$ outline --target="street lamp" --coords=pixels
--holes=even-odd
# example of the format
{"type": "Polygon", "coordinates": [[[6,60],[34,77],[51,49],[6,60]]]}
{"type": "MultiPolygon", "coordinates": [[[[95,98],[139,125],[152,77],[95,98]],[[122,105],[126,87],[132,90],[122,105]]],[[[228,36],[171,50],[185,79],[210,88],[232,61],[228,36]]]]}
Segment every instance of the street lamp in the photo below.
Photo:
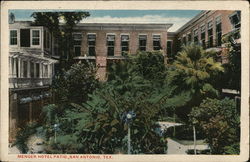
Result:
{"type": "Polygon", "coordinates": [[[59,128],[59,124],[55,124],[53,125],[54,131],[54,138],[55,136],[54,140],[56,144],[56,132],[57,132],[59,128]]]}
{"type": "Polygon", "coordinates": [[[124,112],[121,117],[123,121],[128,124],[128,138],[127,142],[128,148],[128,154],[131,154],[131,136],[130,125],[134,117],[135,119],[136,115],[133,111],[128,111],[130,112],[124,112]]]}

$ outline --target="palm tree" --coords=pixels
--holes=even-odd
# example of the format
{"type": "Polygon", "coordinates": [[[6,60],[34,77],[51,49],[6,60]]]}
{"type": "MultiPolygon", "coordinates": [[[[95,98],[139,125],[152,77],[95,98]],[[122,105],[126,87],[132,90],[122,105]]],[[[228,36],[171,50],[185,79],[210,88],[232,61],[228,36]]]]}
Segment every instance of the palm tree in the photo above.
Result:
{"type": "MultiPolygon", "coordinates": [[[[220,73],[224,71],[223,67],[222,67],[221,63],[215,61],[214,57],[216,52],[210,51],[205,51],[201,46],[193,44],[189,44],[191,45],[184,46],[181,52],[178,53],[176,59],[171,66],[172,67],[169,73],[170,81],[173,84],[178,86],[178,91],[186,91],[190,93],[191,99],[185,106],[180,108],[178,113],[182,117],[184,117],[184,120],[187,119],[187,114],[191,111],[192,107],[199,105],[202,100],[206,97],[210,96],[218,95],[218,91],[214,87],[217,77],[220,73]]],[[[195,125],[193,124],[194,144],[194,150],[196,155],[196,132],[195,125]]]]}
{"type": "Polygon", "coordinates": [[[217,94],[217,90],[213,86],[217,76],[224,70],[220,62],[216,62],[214,58],[216,52],[210,51],[206,51],[202,49],[199,45],[191,44],[190,45],[184,46],[181,52],[178,53],[176,59],[171,66],[172,67],[169,73],[169,76],[172,83],[173,84],[177,85],[179,90],[183,91],[189,91],[191,95],[204,96],[208,95],[217,94]]]}
{"type": "Polygon", "coordinates": [[[190,97],[190,101],[184,107],[180,107],[176,109],[176,113],[182,120],[187,120],[187,115],[191,110],[192,107],[197,106],[201,103],[202,99],[209,97],[214,97],[218,96],[218,90],[216,90],[215,86],[218,79],[219,74],[221,74],[224,70],[221,63],[215,61],[216,52],[211,51],[207,51],[203,50],[201,46],[193,44],[188,45],[183,47],[183,49],[177,54],[176,59],[169,67],[168,77],[170,82],[173,86],[177,86],[176,93],[184,92],[189,93],[190,97]]]}

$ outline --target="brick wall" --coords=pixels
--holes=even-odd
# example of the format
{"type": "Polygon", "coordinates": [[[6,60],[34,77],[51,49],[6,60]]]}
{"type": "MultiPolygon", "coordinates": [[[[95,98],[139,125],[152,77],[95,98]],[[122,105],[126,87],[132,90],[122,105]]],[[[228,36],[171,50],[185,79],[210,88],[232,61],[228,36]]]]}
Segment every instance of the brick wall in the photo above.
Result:
{"type": "Polygon", "coordinates": [[[147,45],[146,50],[148,51],[152,51],[153,49],[153,34],[160,34],[161,36],[161,41],[162,51],[165,56],[166,54],[167,34],[167,30],[115,30],[83,30],[79,32],[82,33],[83,38],[82,39],[81,52],[81,56],[89,55],[88,54],[88,44],[87,35],[90,33],[95,33],[96,35],[96,47],[95,45],[96,53],[96,64],[98,67],[97,73],[97,77],[101,80],[106,80],[106,76],[107,54],[107,49],[106,42],[107,40],[106,35],[109,34],[115,34],[115,39],[114,56],[121,56],[121,35],[124,34],[128,34],[129,36],[129,54],[136,54],[139,48],[139,34],[146,34],[147,36],[147,45]]]}

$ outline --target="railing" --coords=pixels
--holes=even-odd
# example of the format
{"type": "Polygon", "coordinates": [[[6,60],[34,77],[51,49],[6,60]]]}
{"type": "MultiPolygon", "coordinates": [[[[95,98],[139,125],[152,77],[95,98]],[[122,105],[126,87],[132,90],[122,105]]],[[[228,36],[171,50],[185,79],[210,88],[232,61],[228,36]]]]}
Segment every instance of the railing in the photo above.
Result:
{"type": "Polygon", "coordinates": [[[52,79],[50,78],[9,78],[9,88],[32,88],[36,87],[47,86],[51,85],[52,81],[52,79]]]}

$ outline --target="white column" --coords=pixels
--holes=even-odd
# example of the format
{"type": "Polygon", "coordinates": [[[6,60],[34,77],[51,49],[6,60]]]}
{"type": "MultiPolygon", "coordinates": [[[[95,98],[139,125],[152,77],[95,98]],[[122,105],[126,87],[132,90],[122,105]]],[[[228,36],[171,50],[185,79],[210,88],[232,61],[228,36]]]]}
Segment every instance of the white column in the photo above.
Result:
{"type": "Polygon", "coordinates": [[[52,64],[48,64],[48,78],[51,78],[52,76],[52,64]]]}
{"type": "Polygon", "coordinates": [[[21,78],[22,77],[21,73],[22,74],[21,70],[22,72],[21,65],[21,60],[22,59],[18,58],[18,70],[17,74],[18,72],[18,77],[21,78]]]}
{"type": "Polygon", "coordinates": [[[39,77],[39,78],[43,78],[43,64],[42,63],[38,63],[40,64],[39,68],[40,67],[39,71],[40,69],[40,73],[38,74],[40,74],[39,77]]]}
{"type": "Polygon", "coordinates": [[[13,78],[14,78],[18,77],[17,76],[16,68],[17,60],[15,57],[13,60],[13,65],[14,63],[13,68],[13,76],[12,74],[13,78]]]}
{"type": "Polygon", "coordinates": [[[27,78],[30,78],[30,61],[28,59],[27,64],[27,78]]]}
{"type": "Polygon", "coordinates": [[[34,68],[34,78],[36,78],[36,62],[33,62],[34,68]]]}

